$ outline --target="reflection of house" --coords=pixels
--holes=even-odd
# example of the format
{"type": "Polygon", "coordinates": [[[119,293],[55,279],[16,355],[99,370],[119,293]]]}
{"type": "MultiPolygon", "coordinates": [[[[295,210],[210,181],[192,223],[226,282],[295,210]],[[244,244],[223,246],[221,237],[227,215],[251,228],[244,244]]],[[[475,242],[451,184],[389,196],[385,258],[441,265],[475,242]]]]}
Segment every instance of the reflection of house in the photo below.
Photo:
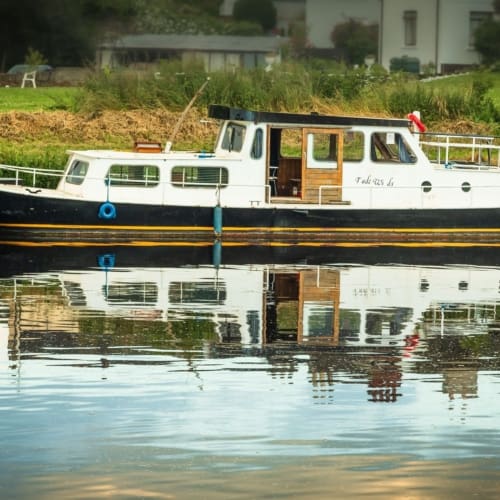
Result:
{"type": "Polygon", "coordinates": [[[287,40],[279,37],[259,36],[186,35],[165,35],[143,34],[141,35],[127,35],[110,42],[105,42],[98,47],[96,61],[99,68],[114,67],[136,63],[155,63],[161,60],[179,59],[184,62],[199,61],[203,63],[206,71],[210,72],[220,70],[233,70],[239,68],[246,68],[265,67],[271,64],[279,63],[281,59],[281,49],[287,40]]]}

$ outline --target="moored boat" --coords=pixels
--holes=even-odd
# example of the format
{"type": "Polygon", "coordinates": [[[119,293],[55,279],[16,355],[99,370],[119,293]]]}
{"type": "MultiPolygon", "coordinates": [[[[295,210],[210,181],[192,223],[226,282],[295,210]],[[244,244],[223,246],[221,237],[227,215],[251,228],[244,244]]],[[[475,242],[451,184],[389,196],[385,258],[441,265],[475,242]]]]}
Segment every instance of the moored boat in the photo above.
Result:
{"type": "Polygon", "coordinates": [[[500,146],[497,138],[493,137],[425,133],[416,113],[400,119],[264,112],[211,105],[208,118],[220,120],[220,131],[212,153],[176,151],[158,144],[138,143],[133,151],[70,151],[66,168],[59,172],[0,164],[0,240],[4,243],[15,241],[62,241],[84,243],[157,243],[162,241],[203,242],[220,239],[229,244],[405,245],[500,245],[500,146]]]}

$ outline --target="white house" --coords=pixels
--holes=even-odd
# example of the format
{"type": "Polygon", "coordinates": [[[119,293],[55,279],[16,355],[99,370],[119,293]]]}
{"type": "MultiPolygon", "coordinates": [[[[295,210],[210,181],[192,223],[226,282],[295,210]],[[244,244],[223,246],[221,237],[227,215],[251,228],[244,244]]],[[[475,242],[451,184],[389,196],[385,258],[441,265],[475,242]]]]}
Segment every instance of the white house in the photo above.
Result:
{"type": "Polygon", "coordinates": [[[485,18],[493,14],[493,0],[327,0],[306,0],[306,22],[310,44],[317,48],[334,48],[330,36],[335,25],[353,19],[363,23],[379,25],[379,40],[378,61],[388,70],[391,65],[391,59],[406,57],[416,60],[420,63],[420,71],[424,65],[432,65],[438,73],[448,73],[480,62],[480,58],[473,46],[473,32],[485,18]]]}
{"type": "Polygon", "coordinates": [[[480,63],[480,56],[474,49],[474,32],[482,21],[493,14],[493,0],[487,0],[409,0],[375,0],[381,3],[381,14],[379,48],[379,60],[384,67],[389,68],[391,59],[406,56],[418,59],[421,65],[432,65],[438,73],[449,73],[459,69],[480,63]]]}

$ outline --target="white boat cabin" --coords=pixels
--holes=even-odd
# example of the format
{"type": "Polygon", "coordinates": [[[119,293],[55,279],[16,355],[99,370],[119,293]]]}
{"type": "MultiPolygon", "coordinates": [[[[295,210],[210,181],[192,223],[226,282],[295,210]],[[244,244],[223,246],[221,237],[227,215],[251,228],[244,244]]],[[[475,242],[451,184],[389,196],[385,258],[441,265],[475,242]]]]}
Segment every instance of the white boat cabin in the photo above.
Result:
{"type": "Polygon", "coordinates": [[[37,196],[52,196],[118,203],[136,203],[158,205],[245,207],[297,207],[342,209],[351,208],[446,208],[493,207],[499,206],[500,171],[498,138],[424,134],[415,133],[413,123],[408,119],[364,118],[245,111],[223,106],[210,106],[209,116],[222,122],[213,153],[179,152],[158,145],[142,144],[133,151],[71,151],[68,165],[55,190],[41,189],[37,196]],[[452,151],[459,155],[453,158],[452,151]]]}

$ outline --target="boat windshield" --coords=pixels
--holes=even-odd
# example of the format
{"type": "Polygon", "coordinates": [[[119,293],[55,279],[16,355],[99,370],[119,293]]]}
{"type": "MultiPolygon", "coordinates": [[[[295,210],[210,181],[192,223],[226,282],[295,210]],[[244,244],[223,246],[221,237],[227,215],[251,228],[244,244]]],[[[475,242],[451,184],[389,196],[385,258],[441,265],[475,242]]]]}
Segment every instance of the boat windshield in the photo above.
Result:
{"type": "Polygon", "coordinates": [[[221,148],[230,151],[240,152],[243,146],[244,139],[245,135],[246,127],[242,125],[234,123],[229,123],[226,128],[222,141],[221,148]]]}
{"type": "Polygon", "coordinates": [[[90,163],[79,160],[74,160],[67,172],[66,179],[66,183],[78,185],[82,184],[88,170],[89,164],[90,163]]]}

